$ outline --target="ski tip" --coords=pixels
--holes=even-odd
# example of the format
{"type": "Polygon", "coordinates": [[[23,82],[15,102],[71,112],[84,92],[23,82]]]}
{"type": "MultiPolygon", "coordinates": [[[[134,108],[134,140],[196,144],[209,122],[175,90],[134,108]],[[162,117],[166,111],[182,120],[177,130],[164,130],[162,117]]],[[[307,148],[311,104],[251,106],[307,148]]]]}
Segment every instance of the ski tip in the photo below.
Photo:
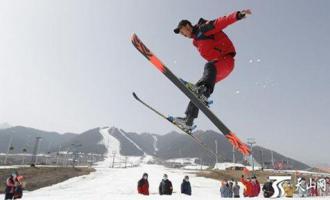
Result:
{"type": "Polygon", "coordinates": [[[132,93],[132,94],[135,99],[139,99],[135,92],[132,93]]]}
{"type": "Polygon", "coordinates": [[[251,154],[251,152],[248,146],[239,139],[234,133],[230,132],[230,133],[225,135],[225,136],[234,147],[236,149],[244,155],[247,156],[251,154]]]}
{"type": "Polygon", "coordinates": [[[134,38],[138,38],[137,37],[136,33],[133,32],[131,35],[131,39],[133,42],[134,38]]]}

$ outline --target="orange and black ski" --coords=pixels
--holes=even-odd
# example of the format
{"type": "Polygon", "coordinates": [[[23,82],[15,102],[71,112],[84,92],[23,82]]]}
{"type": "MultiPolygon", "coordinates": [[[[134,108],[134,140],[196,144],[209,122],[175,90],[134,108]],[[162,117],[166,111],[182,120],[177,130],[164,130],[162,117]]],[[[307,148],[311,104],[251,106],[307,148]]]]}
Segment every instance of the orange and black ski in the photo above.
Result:
{"type": "Polygon", "coordinates": [[[131,38],[133,44],[139,52],[143,55],[160,71],[175,85],[202,111],[210,120],[225,136],[234,147],[244,155],[249,155],[250,151],[249,147],[244,143],[220,121],[216,115],[199,99],[197,95],[190,91],[178,77],[169,70],[160,60],[160,59],[149,50],[138,37],[134,32],[131,38]]]}

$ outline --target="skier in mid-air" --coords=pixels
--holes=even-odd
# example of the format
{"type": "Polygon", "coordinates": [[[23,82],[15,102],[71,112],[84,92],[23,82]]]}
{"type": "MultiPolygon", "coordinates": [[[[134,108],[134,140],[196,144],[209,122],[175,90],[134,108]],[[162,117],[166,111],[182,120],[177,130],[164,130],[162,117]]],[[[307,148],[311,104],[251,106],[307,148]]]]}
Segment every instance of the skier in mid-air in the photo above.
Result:
{"type": "MultiPolygon", "coordinates": [[[[204,70],[202,78],[193,86],[198,96],[203,96],[207,98],[213,93],[215,83],[216,83],[224,79],[233,71],[236,52],[233,44],[226,34],[222,30],[229,25],[237,21],[242,19],[251,14],[251,10],[248,9],[240,11],[232,13],[227,16],[220,17],[214,20],[208,21],[202,18],[198,22],[195,26],[189,20],[181,20],[178,25],[174,30],[175,34],[180,34],[187,38],[193,39],[193,44],[198,50],[202,57],[207,60],[204,70]]],[[[192,131],[194,119],[198,117],[198,113],[199,109],[190,101],[185,113],[186,117],[178,117],[174,118],[174,122],[183,126],[187,130],[192,131]]]]}

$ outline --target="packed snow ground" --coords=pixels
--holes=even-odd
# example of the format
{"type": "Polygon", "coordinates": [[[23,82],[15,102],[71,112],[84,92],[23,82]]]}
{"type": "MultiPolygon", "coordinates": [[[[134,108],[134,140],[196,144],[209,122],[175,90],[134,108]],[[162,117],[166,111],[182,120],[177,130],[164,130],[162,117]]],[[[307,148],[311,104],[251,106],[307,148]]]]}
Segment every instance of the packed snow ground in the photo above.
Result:
{"type": "MultiPolygon", "coordinates": [[[[165,168],[165,167],[157,165],[149,165],[143,164],[138,167],[132,168],[112,168],[104,167],[104,163],[100,163],[95,172],[94,172],[89,175],[73,178],[61,183],[48,187],[43,188],[32,192],[25,192],[24,199],[31,200],[58,200],[62,199],[71,200],[109,199],[114,200],[125,200],[148,199],[152,199],[156,200],[161,199],[182,199],[199,200],[205,198],[209,200],[220,198],[219,189],[219,182],[215,180],[195,176],[189,171],[165,168]],[[173,184],[174,192],[172,196],[162,196],[158,195],[158,187],[162,177],[163,173],[167,173],[173,184]],[[144,196],[137,194],[137,182],[145,171],[149,174],[150,196],[144,196]],[[180,186],[182,179],[185,175],[189,175],[193,194],[191,197],[180,194],[180,186]]],[[[0,194],[0,199],[5,197],[0,194]]],[[[330,199],[330,198],[321,198],[324,199],[330,199]]]]}
{"type": "MultiPolygon", "coordinates": [[[[88,175],[73,178],[58,184],[30,192],[25,192],[23,199],[32,200],[58,200],[62,199],[71,200],[109,199],[114,200],[125,200],[148,199],[183,199],[198,200],[207,198],[209,200],[220,198],[220,192],[219,191],[220,185],[219,181],[195,176],[193,170],[172,169],[164,167],[165,166],[143,164],[143,159],[138,159],[142,162],[138,167],[126,168],[109,168],[109,163],[111,163],[111,152],[120,150],[119,142],[115,138],[108,134],[109,129],[99,129],[104,138],[103,144],[104,143],[108,150],[108,158],[99,163],[95,166],[96,171],[88,175]],[[158,187],[164,173],[168,174],[169,178],[173,184],[173,190],[174,192],[172,196],[162,196],[158,195],[158,187]],[[142,196],[137,193],[137,183],[144,172],[149,173],[149,186],[150,196],[142,196]],[[182,180],[185,175],[189,175],[192,188],[192,196],[188,196],[180,194],[180,187],[182,180]]],[[[0,199],[5,197],[0,195],[0,199]]],[[[330,199],[330,198],[321,198],[324,199],[330,199]]]]}
{"type": "MultiPolygon", "coordinates": [[[[39,200],[47,198],[49,200],[65,199],[69,200],[110,199],[116,200],[127,199],[200,199],[206,195],[211,199],[215,199],[219,198],[219,182],[205,178],[192,176],[188,171],[170,169],[157,165],[145,165],[143,164],[138,167],[132,168],[113,168],[105,167],[104,163],[100,163],[95,172],[94,172],[89,175],[73,178],[61,183],[48,187],[43,188],[32,192],[25,192],[24,199],[39,200]],[[158,195],[158,187],[164,173],[167,173],[173,184],[174,193],[171,197],[161,196],[158,195]],[[151,194],[148,198],[137,194],[137,182],[141,177],[144,172],[148,172],[149,176],[150,192],[151,194]],[[180,194],[180,185],[185,174],[190,176],[193,189],[193,198],[186,197],[180,194]]],[[[0,199],[4,197],[0,194],[0,199]]]]}

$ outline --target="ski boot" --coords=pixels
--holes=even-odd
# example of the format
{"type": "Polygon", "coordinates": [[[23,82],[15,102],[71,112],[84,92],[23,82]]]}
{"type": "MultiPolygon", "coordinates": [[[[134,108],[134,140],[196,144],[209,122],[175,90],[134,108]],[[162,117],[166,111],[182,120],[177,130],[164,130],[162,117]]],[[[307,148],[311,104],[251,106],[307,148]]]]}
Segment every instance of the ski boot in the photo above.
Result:
{"type": "Polygon", "coordinates": [[[203,104],[207,106],[208,108],[213,102],[212,100],[208,100],[208,96],[207,98],[204,94],[205,93],[207,89],[204,85],[200,86],[196,86],[195,84],[188,82],[182,79],[179,80],[191,91],[203,102],[203,104]]]}
{"type": "Polygon", "coordinates": [[[189,118],[175,117],[170,116],[169,118],[168,116],[168,120],[170,121],[189,134],[191,134],[193,130],[198,126],[194,125],[193,124],[193,118],[189,118]]]}

